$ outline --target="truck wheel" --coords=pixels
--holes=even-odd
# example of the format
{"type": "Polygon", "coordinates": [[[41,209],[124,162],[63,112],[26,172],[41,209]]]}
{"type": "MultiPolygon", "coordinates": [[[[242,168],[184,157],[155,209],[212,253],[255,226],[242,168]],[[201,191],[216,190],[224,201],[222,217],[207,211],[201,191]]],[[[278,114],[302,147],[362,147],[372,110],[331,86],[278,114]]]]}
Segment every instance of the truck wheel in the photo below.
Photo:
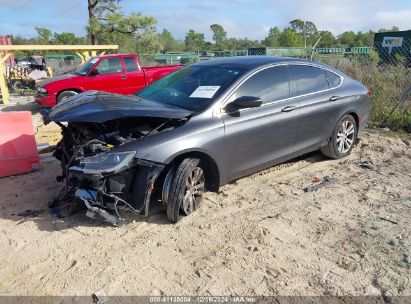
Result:
{"type": "Polygon", "coordinates": [[[341,118],[336,127],[332,136],[327,145],[322,147],[321,151],[324,155],[334,159],[338,159],[346,156],[350,154],[354,145],[356,141],[357,135],[357,128],[355,120],[352,115],[346,115],[341,118]]]}
{"type": "Polygon", "coordinates": [[[77,94],[79,93],[75,91],[64,91],[60,93],[57,97],[56,102],[57,104],[61,102],[62,102],[68,98],[77,94]]]}
{"type": "Polygon", "coordinates": [[[10,87],[12,92],[15,93],[19,93],[24,87],[24,85],[22,81],[20,80],[12,80],[10,83],[10,87]]]}
{"type": "Polygon", "coordinates": [[[165,202],[167,209],[167,216],[169,220],[175,223],[181,218],[181,215],[188,215],[197,210],[199,207],[205,188],[205,177],[204,172],[200,165],[200,160],[196,158],[185,158],[177,168],[174,175],[171,178],[167,198],[167,202],[165,202]]]}

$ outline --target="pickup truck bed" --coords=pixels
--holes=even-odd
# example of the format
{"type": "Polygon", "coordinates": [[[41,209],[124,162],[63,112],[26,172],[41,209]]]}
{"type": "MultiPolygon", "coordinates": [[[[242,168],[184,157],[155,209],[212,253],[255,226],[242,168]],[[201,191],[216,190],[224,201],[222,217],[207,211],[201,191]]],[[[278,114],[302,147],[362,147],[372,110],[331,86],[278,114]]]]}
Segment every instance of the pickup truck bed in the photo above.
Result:
{"type": "Polygon", "coordinates": [[[146,67],[141,68],[144,72],[147,85],[148,85],[160,78],[161,78],[170,73],[182,67],[181,65],[170,65],[166,66],[162,66],[146,67]]]}

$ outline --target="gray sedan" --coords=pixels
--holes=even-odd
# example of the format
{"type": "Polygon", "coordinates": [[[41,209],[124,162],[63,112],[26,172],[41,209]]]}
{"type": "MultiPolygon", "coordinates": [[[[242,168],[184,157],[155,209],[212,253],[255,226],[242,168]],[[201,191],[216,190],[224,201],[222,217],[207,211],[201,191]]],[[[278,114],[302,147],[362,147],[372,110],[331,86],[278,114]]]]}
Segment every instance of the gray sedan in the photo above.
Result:
{"type": "Polygon", "coordinates": [[[53,108],[48,117],[62,127],[63,138],[54,154],[62,163],[62,175],[59,179],[66,182],[61,195],[50,207],[57,208],[64,202],[74,197],[88,208],[87,215],[93,217],[99,215],[116,225],[124,223],[119,211],[123,209],[136,213],[148,215],[150,201],[162,201],[167,211],[168,218],[174,222],[198,209],[204,191],[217,191],[221,185],[311,151],[321,149],[322,153],[331,158],[342,158],[350,153],[360,132],[364,130],[370,111],[369,91],[361,84],[331,67],[314,62],[297,59],[256,56],[212,60],[188,66],[165,77],[132,96],[125,96],[93,91],[78,94],[53,108]]]}

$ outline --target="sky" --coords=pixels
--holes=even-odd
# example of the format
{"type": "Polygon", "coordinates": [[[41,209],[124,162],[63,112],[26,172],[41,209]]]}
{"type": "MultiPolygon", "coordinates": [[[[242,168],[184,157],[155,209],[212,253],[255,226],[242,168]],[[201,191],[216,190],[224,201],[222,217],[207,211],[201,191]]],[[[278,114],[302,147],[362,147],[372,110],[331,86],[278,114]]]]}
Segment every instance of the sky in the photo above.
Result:
{"type": "MultiPolygon", "coordinates": [[[[411,0],[240,0],[122,0],[120,3],[125,13],[140,12],[144,15],[150,15],[156,17],[158,32],[167,27],[177,39],[184,39],[185,34],[190,28],[206,34],[206,39],[210,41],[212,36],[209,26],[214,23],[222,24],[230,37],[257,39],[263,39],[267,34],[270,27],[277,26],[281,28],[286,27],[289,21],[297,18],[314,22],[319,30],[329,30],[335,34],[348,30],[359,31],[377,30],[381,28],[390,28],[395,25],[402,30],[411,30],[411,0]]],[[[10,34],[31,37],[35,35],[34,26],[46,27],[58,32],[73,32],[79,35],[84,35],[88,17],[87,10],[87,0],[0,0],[0,35],[10,34]]]]}

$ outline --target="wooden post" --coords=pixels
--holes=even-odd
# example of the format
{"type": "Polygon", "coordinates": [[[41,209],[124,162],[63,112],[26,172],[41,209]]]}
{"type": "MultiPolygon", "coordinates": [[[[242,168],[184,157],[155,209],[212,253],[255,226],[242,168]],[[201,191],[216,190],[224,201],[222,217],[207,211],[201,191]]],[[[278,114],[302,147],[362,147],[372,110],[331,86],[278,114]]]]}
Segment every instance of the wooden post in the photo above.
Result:
{"type": "Polygon", "coordinates": [[[0,86],[2,97],[3,104],[8,104],[9,102],[9,94],[8,85],[6,77],[5,64],[5,63],[9,56],[10,57],[12,53],[11,52],[7,52],[2,56],[0,56],[0,86]]]}

